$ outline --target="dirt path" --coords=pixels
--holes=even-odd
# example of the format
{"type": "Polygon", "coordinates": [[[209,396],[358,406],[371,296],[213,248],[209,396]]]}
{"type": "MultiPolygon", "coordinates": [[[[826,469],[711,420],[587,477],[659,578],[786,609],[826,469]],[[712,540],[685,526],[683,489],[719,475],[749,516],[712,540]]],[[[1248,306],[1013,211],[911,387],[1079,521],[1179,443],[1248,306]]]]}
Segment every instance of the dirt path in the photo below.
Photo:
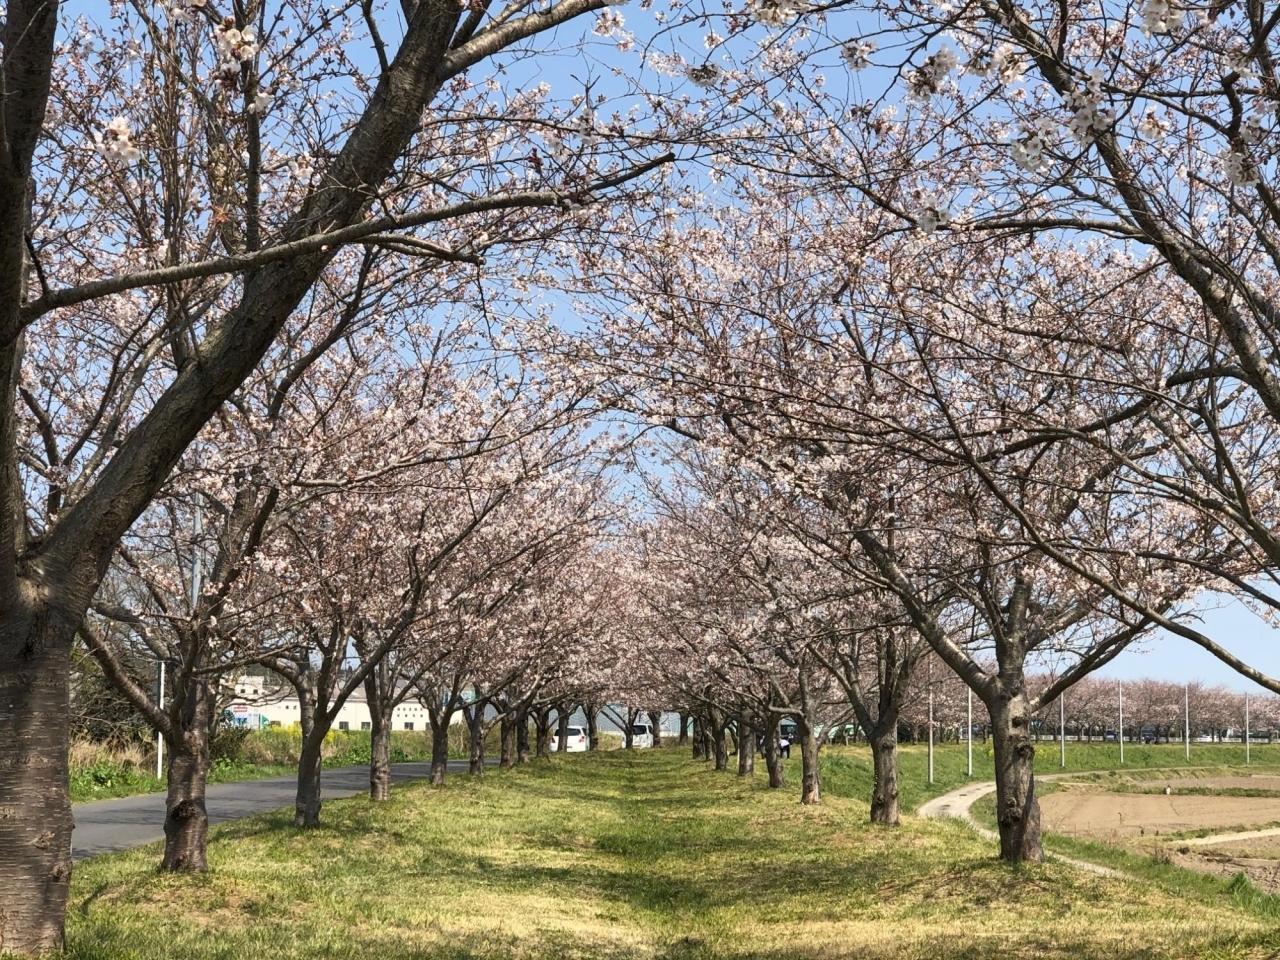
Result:
{"type": "MultiPolygon", "coordinates": [[[[974,802],[996,790],[996,782],[984,782],[966,785],[927,802],[917,809],[917,814],[924,817],[945,818],[949,817],[963,820],[984,837],[998,842],[999,837],[997,833],[978,823],[971,814],[971,808],[974,802]]],[[[1053,853],[1053,858],[1083,870],[1103,876],[1131,879],[1124,874],[1111,868],[1053,853]]],[[[1091,775],[1091,771],[1044,775],[1036,777],[1040,782],[1091,775]]]]}
{"type": "Polygon", "coordinates": [[[1280,836],[1280,828],[1272,828],[1230,833],[1214,834],[1204,837],[1176,841],[1181,846],[1208,846],[1275,836],[1280,836]]]}

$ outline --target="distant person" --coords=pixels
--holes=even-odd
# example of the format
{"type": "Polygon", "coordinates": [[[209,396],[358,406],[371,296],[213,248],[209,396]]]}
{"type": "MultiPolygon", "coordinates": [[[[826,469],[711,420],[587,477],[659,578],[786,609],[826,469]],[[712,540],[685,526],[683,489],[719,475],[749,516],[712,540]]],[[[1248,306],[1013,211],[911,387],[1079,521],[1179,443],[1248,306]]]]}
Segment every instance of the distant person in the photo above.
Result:
{"type": "Polygon", "coordinates": [[[779,738],[778,744],[779,748],[779,756],[784,759],[789,759],[790,753],[791,741],[788,736],[784,735],[779,738]]]}

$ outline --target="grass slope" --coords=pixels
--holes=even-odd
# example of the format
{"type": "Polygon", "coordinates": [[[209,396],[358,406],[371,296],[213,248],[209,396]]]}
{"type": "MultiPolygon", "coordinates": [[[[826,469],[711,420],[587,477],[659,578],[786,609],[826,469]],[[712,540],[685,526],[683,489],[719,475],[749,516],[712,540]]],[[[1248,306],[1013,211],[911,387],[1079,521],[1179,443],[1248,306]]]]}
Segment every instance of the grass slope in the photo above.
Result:
{"type": "Polygon", "coordinates": [[[622,958],[746,960],[750,958],[1211,957],[1266,956],[1274,924],[1218,890],[1168,891],[1157,883],[1117,881],[1080,873],[1061,864],[1013,869],[994,859],[989,844],[959,823],[908,819],[900,829],[871,829],[865,802],[831,795],[820,808],[802,808],[792,788],[770,792],[760,776],[748,781],[690,761],[685,750],[570,756],[472,780],[456,776],[441,790],[422,785],[399,788],[392,802],[376,806],[361,798],[326,804],[321,829],[298,832],[283,814],[256,818],[213,831],[208,876],[176,877],[156,874],[157,847],[106,857],[76,866],[67,953],[74,958],[415,958],[622,958]]]}

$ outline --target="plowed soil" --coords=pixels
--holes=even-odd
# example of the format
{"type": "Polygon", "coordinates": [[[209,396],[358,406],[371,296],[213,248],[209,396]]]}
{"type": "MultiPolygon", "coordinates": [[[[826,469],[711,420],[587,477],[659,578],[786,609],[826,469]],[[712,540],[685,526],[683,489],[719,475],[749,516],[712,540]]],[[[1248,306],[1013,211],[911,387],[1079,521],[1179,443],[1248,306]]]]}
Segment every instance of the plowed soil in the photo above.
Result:
{"type": "MultiPolygon", "coordinates": [[[[1179,795],[1175,785],[1173,795],[1108,793],[1071,790],[1051,794],[1041,798],[1042,824],[1046,830],[1066,835],[1103,839],[1158,835],[1209,828],[1229,828],[1280,821],[1280,797],[1224,797],[1197,795],[1179,795]]],[[[1228,785],[1205,780],[1193,782],[1200,787],[1228,785]]],[[[1248,778],[1221,778],[1231,780],[1248,778]]]]}

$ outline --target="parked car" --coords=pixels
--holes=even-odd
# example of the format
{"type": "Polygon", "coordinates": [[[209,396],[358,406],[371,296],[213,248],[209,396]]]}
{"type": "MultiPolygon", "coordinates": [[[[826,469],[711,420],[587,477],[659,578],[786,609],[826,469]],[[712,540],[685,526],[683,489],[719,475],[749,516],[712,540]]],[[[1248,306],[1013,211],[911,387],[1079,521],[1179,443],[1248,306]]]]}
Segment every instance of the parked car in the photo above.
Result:
{"type": "MultiPolygon", "coordinates": [[[[570,725],[567,729],[565,752],[586,752],[589,748],[589,741],[586,728],[570,725]]],[[[558,734],[553,733],[550,740],[550,750],[559,752],[558,734]]]]}
{"type": "Polygon", "coordinates": [[[653,748],[653,738],[652,729],[650,725],[646,723],[635,723],[631,725],[632,745],[635,748],[653,748]]]}

